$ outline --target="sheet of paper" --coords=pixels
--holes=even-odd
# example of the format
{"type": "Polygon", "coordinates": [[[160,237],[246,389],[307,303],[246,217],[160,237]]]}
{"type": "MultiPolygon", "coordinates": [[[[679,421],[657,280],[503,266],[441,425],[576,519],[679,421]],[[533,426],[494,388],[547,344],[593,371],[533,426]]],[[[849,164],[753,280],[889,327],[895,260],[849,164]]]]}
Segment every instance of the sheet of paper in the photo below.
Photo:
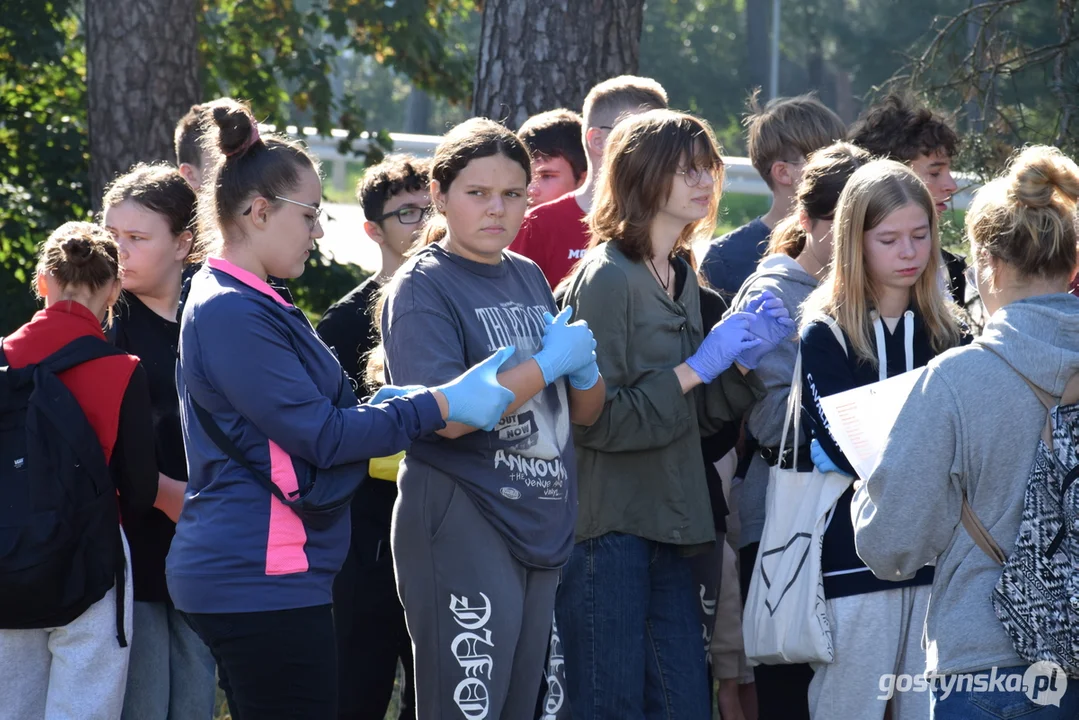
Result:
{"type": "Polygon", "coordinates": [[[862,479],[868,478],[879,463],[886,441],[907,398],[923,374],[924,367],[882,381],[819,399],[834,440],[862,479]]]}

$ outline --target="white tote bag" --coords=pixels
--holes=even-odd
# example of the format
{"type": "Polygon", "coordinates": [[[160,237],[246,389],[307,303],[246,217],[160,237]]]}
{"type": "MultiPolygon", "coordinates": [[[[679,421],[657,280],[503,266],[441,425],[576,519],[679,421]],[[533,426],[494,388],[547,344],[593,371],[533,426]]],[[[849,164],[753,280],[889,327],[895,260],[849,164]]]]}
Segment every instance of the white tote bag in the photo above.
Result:
{"type": "MultiPolygon", "coordinates": [[[[743,616],[743,635],[748,664],[832,663],[833,657],[831,631],[826,611],[821,568],[821,548],[825,529],[836,502],[853,480],[839,473],[805,472],[783,469],[778,462],[770,471],[767,493],[765,522],[743,616]]],[[[780,447],[780,458],[786,449],[788,430],[792,423],[795,427],[794,448],[799,448],[802,372],[800,351],[796,363],[780,447]]]]}

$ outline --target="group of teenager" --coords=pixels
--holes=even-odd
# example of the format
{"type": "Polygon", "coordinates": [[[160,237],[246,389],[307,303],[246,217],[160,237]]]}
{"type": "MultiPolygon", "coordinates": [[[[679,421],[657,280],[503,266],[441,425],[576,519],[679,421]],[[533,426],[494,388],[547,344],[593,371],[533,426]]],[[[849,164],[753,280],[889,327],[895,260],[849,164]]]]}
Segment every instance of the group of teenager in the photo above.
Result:
{"type": "Polygon", "coordinates": [[[87,596],[78,617],[0,630],[0,713],[20,718],[211,718],[219,682],[233,718],[383,718],[402,664],[401,718],[710,719],[715,701],[724,720],[875,718],[1075,717],[1079,689],[1068,689],[1058,707],[1032,705],[1022,692],[902,693],[880,699],[881,676],[1026,671],[989,601],[999,570],[959,524],[965,499],[1006,552],[1013,548],[1045,407],[1027,383],[1058,399],[1079,367],[1079,299],[1067,293],[1076,276],[1079,167],[1052,147],[1026,147],[1000,177],[977,191],[965,220],[970,264],[940,248],[940,215],[957,187],[950,170],[959,138],[942,117],[895,96],[870,109],[850,128],[812,96],[774,99],[747,117],[749,157],[774,195],[767,214],[710,243],[698,268],[693,245],[712,238],[720,212],[725,165],[707,122],[667,108],[667,94],[654,80],[623,75],[596,85],[578,113],[560,109],[533,117],[516,133],[489,119],[473,118],[446,132],[430,160],[395,154],[366,172],[357,189],[366,235],[380,246],[381,268],[312,324],[283,282],[301,275],[322,231],[320,164],[300,143],[260,131],[249,107],[228,97],[194,107],[176,128],[177,165],[138,165],[109,185],[99,223],[66,223],[41,244],[35,287],[45,307],[0,345],[10,369],[32,366],[85,335],[122,350],[58,372],[98,437],[119,503],[117,582],[87,596]],[[835,659],[826,665],[749,665],[742,648],[742,617],[765,524],[770,471],[776,467],[848,475],[820,546],[823,587],[835,659]],[[862,479],[834,441],[819,398],[928,367],[900,414],[877,471],[862,479]],[[801,388],[802,442],[781,452],[791,388],[801,388]]]}

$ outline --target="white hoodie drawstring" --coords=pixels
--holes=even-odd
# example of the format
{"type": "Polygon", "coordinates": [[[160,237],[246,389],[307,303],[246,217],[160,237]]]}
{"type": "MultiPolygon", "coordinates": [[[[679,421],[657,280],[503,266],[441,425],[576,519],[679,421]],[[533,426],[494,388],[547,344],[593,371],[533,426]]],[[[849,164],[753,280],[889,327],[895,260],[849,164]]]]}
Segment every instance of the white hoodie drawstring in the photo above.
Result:
{"type": "MultiPolygon", "coordinates": [[[[887,365],[887,355],[885,347],[885,331],[883,322],[878,312],[873,311],[872,315],[876,339],[876,346],[878,358],[878,376],[880,381],[886,380],[888,376],[887,365]]],[[[910,309],[903,314],[904,330],[904,345],[906,372],[914,370],[914,352],[913,348],[914,336],[914,314],[910,309]]]]}
{"type": "Polygon", "coordinates": [[[914,337],[914,313],[908,309],[904,314],[905,343],[904,344],[906,363],[906,371],[909,372],[914,369],[914,351],[913,347],[914,337]]]}

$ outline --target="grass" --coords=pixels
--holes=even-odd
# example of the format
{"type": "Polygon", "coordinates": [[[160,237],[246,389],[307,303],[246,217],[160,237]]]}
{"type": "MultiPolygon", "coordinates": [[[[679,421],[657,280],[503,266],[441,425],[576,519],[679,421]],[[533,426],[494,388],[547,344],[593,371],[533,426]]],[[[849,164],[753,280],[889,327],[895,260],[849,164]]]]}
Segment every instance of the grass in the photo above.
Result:
{"type": "Polygon", "coordinates": [[[346,179],[344,187],[340,189],[334,187],[331,181],[336,163],[342,160],[330,160],[322,162],[322,174],[324,178],[324,193],[327,201],[334,203],[356,203],[355,194],[357,185],[365,170],[365,165],[358,161],[344,161],[346,165],[345,175],[346,179]]]}

